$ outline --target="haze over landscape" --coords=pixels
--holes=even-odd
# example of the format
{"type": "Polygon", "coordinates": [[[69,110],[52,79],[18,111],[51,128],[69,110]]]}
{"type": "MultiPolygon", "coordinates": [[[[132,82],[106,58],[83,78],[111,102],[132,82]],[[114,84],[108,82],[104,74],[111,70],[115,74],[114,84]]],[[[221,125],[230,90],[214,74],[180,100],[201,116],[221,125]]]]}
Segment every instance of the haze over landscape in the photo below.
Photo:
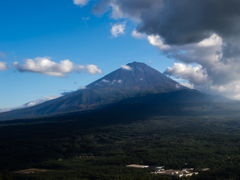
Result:
{"type": "Polygon", "coordinates": [[[1,83],[0,106],[0,180],[67,180],[131,180],[177,180],[181,179],[198,180],[240,180],[240,175],[240,53],[240,0],[220,1],[216,0],[47,0],[39,2],[27,0],[0,1],[0,79],[1,83]]]}

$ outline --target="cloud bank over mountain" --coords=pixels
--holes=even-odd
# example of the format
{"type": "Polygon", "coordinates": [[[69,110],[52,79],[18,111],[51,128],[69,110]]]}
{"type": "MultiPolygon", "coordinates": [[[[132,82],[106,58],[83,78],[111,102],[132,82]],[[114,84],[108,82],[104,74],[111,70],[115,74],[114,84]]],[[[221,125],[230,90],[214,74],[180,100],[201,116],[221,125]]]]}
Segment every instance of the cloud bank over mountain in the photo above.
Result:
{"type": "Polygon", "coordinates": [[[113,19],[118,20],[122,19],[134,21],[138,24],[136,28],[132,33],[133,38],[139,38],[146,37],[150,44],[156,47],[169,58],[174,59],[178,62],[172,67],[166,69],[165,74],[188,81],[190,86],[204,91],[221,94],[232,98],[236,98],[240,99],[240,82],[239,78],[240,74],[240,26],[239,22],[240,18],[240,1],[236,0],[221,1],[217,0],[151,0],[101,0],[99,3],[92,7],[92,11],[97,15],[110,12],[113,19]]]}

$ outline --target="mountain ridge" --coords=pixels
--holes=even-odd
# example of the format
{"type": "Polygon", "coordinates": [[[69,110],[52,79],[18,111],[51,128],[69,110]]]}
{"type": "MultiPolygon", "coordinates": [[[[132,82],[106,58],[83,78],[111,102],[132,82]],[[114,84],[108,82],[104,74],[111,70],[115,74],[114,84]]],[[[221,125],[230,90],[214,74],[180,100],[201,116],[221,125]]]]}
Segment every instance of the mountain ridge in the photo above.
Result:
{"type": "Polygon", "coordinates": [[[31,117],[61,113],[90,110],[105,107],[110,104],[118,102],[125,99],[144,96],[150,94],[168,93],[177,91],[182,90],[194,92],[198,90],[192,90],[179,84],[179,83],[164,75],[158,71],[143,63],[134,62],[126,65],[87,85],[85,89],[81,89],[61,97],[30,107],[24,109],[20,109],[2,113],[0,113],[0,120],[12,119],[17,118],[31,117]]]}

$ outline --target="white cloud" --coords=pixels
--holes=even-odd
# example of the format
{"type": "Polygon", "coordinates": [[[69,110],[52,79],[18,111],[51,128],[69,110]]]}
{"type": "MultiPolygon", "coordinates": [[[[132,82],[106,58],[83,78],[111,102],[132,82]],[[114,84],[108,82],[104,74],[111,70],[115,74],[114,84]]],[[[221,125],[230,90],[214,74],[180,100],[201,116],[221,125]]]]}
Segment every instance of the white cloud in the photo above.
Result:
{"type": "Polygon", "coordinates": [[[121,68],[127,70],[131,70],[133,69],[129,66],[125,65],[121,65],[121,68]]]}
{"type": "Polygon", "coordinates": [[[165,44],[164,44],[163,40],[160,36],[156,35],[158,36],[151,35],[147,37],[148,40],[150,44],[157,47],[161,50],[166,50],[170,48],[170,46],[165,44]]]}
{"type": "Polygon", "coordinates": [[[207,84],[208,80],[208,76],[206,72],[202,67],[203,66],[198,65],[197,67],[192,67],[191,65],[187,65],[180,63],[174,63],[174,65],[171,69],[171,67],[169,67],[165,70],[164,74],[172,76],[179,78],[180,76],[180,78],[188,80],[189,82],[194,84],[197,85],[203,85],[207,84]]]}
{"type": "Polygon", "coordinates": [[[78,65],[74,68],[76,69],[78,73],[81,72],[87,72],[91,74],[91,75],[98,74],[96,73],[102,74],[102,70],[98,68],[98,66],[91,64],[89,65],[84,66],[82,65],[78,65]]]}
{"type": "Polygon", "coordinates": [[[135,30],[133,30],[131,34],[131,36],[135,38],[140,39],[145,37],[145,34],[140,33],[135,30]]]}
{"type": "Polygon", "coordinates": [[[9,69],[10,68],[7,64],[6,62],[1,62],[0,60],[0,71],[4,71],[9,69]]]}
{"type": "Polygon", "coordinates": [[[103,78],[102,82],[107,83],[109,83],[111,81],[104,79],[103,78]]]}
{"type": "MultiPolygon", "coordinates": [[[[203,40],[198,43],[194,43],[186,45],[172,46],[167,45],[166,47],[159,36],[153,36],[150,38],[148,37],[149,43],[159,48],[162,53],[166,54],[168,58],[174,59],[182,63],[175,63],[173,67],[169,67],[165,70],[165,74],[174,77],[184,80],[189,82],[185,84],[185,86],[203,91],[203,92],[216,94],[223,95],[227,97],[236,99],[240,99],[240,72],[239,55],[233,56],[229,58],[224,55],[226,49],[224,49],[226,46],[221,37],[213,33],[210,37],[203,40]],[[194,66],[190,64],[195,64],[194,66]]],[[[230,53],[237,54],[232,48],[230,53]]]]}
{"type": "Polygon", "coordinates": [[[25,64],[21,64],[21,66],[18,62],[14,62],[13,65],[19,72],[31,72],[43,74],[51,76],[63,77],[67,74],[73,72],[74,70],[77,72],[87,72],[91,74],[102,73],[101,69],[100,69],[95,65],[85,65],[87,66],[80,65],[76,65],[69,60],[68,59],[60,61],[60,63],[57,63],[50,60],[52,58],[48,57],[36,57],[38,58],[31,59],[27,59],[25,60],[25,64]]]}
{"type": "Polygon", "coordinates": [[[124,33],[126,25],[125,21],[124,23],[118,23],[113,25],[110,31],[112,35],[112,37],[117,37],[121,34],[125,34],[124,33]]]}
{"type": "Polygon", "coordinates": [[[43,74],[51,76],[56,76],[61,77],[65,76],[65,74],[72,72],[74,68],[74,64],[70,61],[68,59],[61,61],[58,63],[51,61],[49,57],[38,57],[34,59],[27,59],[25,60],[25,64],[20,65],[18,62],[14,62],[13,65],[19,72],[31,72],[43,74]]]}
{"type": "Polygon", "coordinates": [[[32,101],[18,107],[12,108],[0,108],[0,113],[9,111],[19,109],[31,107],[45,102],[51,100],[55,99],[61,96],[46,96],[42,98],[34,101],[32,101]]]}
{"type": "Polygon", "coordinates": [[[122,80],[118,80],[118,83],[122,83],[122,80]]]}
{"type": "Polygon", "coordinates": [[[73,2],[74,4],[79,6],[82,7],[86,5],[89,1],[90,0],[73,0],[73,2]]]}

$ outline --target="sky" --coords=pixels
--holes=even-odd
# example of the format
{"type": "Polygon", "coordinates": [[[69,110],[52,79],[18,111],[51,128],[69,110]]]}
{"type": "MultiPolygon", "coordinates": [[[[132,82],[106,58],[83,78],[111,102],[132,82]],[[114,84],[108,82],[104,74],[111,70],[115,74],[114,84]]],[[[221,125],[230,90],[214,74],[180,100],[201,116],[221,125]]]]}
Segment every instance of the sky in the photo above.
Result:
{"type": "Polygon", "coordinates": [[[81,88],[128,63],[135,61],[143,62],[176,80],[183,85],[208,93],[221,95],[234,99],[240,99],[240,64],[239,60],[240,54],[239,38],[240,34],[240,2],[236,0],[221,1],[217,0],[118,0],[43,0],[39,2],[27,0],[18,1],[1,0],[0,5],[0,80],[1,84],[0,103],[0,111],[18,107],[28,107],[60,96],[66,92],[74,91],[81,88]]]}

